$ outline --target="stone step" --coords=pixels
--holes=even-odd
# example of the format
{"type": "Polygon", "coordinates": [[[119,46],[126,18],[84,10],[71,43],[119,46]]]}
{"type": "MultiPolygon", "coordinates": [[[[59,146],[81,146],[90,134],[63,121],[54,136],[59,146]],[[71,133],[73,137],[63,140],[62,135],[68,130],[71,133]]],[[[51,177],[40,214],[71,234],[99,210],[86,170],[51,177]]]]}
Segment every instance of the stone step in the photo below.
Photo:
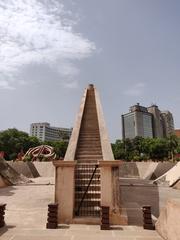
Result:
{"type": "Polygon", "coordinates": [[[102,159],[102,155],[86,155],[79,153],[76,155],[76,159],[79,160],[77,159],[81,160],[79,159],[86,160],[88,161],[89,160],[95,160],[102,159]]]}
{"type": "Polygon", "coordinates": [[[92,165],[90,168],[95,168],[95,165],[97,165],[100,163],[98,162],[102,160],[102,157],[98,159],[99,158],[90,158],[90,157],[87,159],[88,158],[84,159],[86,158],[76,157],[76,159],[78,167],[79,169],[79,165],[85,166],[83,165],[90,165],[88,166],[92,165]],[[93,166],[94,164],[94,167],[93,166]]]}
{"type": "Polygon", "coordinates": [[[100,140],[100,137],[98,136],[80,136],[78,141],[81,141],[90,140],[88,141],[93,140],[100,140]]]}
{"type": "Polygon", "coordinates": [[[83,151],[79,151],[76,153],[76,157],[80,157],[81,158],[82,157],[87,159],[92,158],[96,158],[96,156],[98,160],[101,156],[102,159],[102,154],[95,154],[93,150],[93,152],[90,152],[90,154],[84,154],[83,151]]]}
{"type": "Polygon", "coordinates": [[[99,137],[100,135],[99,131],[94,132],[96,131],[90,132],[86,132],[88,133],[80,131],[79,137],[84,137],[88,136],[86,137],[94,136],[99,137]]]}
{"type": "Polygon", "coordinates": [[[87,164],[93,163],[96,164],[97,163],[98,165],[98,161],[93,159],[88,160],[78,159],[77,158],[77,163],[82,164],[82,163],[87,164]]]}
{"type": "MultiPolygon", "coordinates": [[[[87,187],[90,181],[90,179],[81,179],[77,178],[79,179],[75,179],[75,185],[78,186],[83,186],[81,185],[86,186],[87,184],[87,187]]],[[[96,186],[97,184],[97,186],[100,185],[100,178],[99,180],[97,179],[92,179],[91,184],[96,186]]]]}
{"type": "Polygon", "coordinates": [[[96,142],[100,142],[100,138],[98,137],[90,137],[92,138],[88,137],[90,138],[84,137],[82,137],[78,139],[78,143],[81,142],[93,142],[91,141],[96,142]]]}
{"type": "MultiPolygon", "coordinates": [[[[86,175],[88,176],[84,175],[80,176],[81,175],[75,175],[75,180],[84,181],[84,180],[88,180],[88,183],[90,181],[92,174],[90,175],[86,175]]],[[[98,174],[99,175],[94,175],[94,177],[92,178],[96,179],[100,179],[100,175],[98,174]]]]}
{"type": "Polygon", "coordinates": [[[81,126],[82,128],[80,129],[84,130],[88,130],[87,126],[88,127],[92,128],[97,131],[99,130],[98,127],[98,121],[99,120],[90,118],[88,119],[84,119],[81,126]]]}
{"type": "MultiPolygon", "coordinates": [[[[88,207],[86,206],[91,207],[99,207],[100,205],[100,200],[96,200],[92,201],[90,200],[84,199],[81,205],[81,207],[88,207]]],[[[81,199],[75,199],[75,205],[78,206],[81,201],[81,199]]]]}
{"type": "Polygon", "coordinates": [[[83,145],[85,146],[81,145],[79,146],[76,153],[77,155],[80,151],[80,153],[84,151],[90,151],[92,154],[92,152],[101,151],[101,147],[99,146],[94,146],[96,145],[90,146],[89,144],[87,145],[83,145]]]}
{"type": "Polygon", "coordinates": [[[81,126],[80,135],[83,134],[91,134],[89,135],[93,134],[91,135],[99,134],[100,136],[99,129],[100,128],[94,128],[91,130],[84,128],[82,127],[84,126],[81,126]]]}
{"type": "Polygon", "coordinates": [[[90,120],[84,120],[83,124],[81,126],[80,133],[87,132],[85,131],[90,131],[94,133],[99,133],[98,122],[97,118],[96,120],[92,120],[88,119],[90,120]]]}
{"type": "Polygon", "coordinates": [[[99,133],[95,134],[94,132],[90,133],[86,133],[80,132],[79,138],[84,137],[100,137],[100,134],[99,133]]]}
{"type": "MultiPolygon", "coordinates": [[[[100,195],[100,192],[94,193],[95,192],[90,193],[89,190],[86,194],[86,197],[84,198],[89,199],[90,198],[95,199],[99,199],[100,202],[101,193],[100,195]]],[[[79,192],[75,193],[75,198],[78,199],[82,199],[82,198],[84,194],[84,192],[79,192]]]]}
{"type": "MultiPolygon", "coordinates": [[[[87,190],[87,186],[89,185],[86,185],[82,186],[75,186],[75,194],[79,192],[85,192],[87,190]]],[[[93,185],[91,184],[88,189],[88,191],[100,192],[100,185],[93,185]]]]}
{"type": "Polygon", "coordinates": [[[90,145],[85,143],[84,144],[78,145],[77,149],[77,153],[79,151],[92,151],[90,152],[95,151],[102,151],[101,148],[100,142],[99,144],[93,144],[95,145],[91,144],[91,148],[89,147],[90,145]]]}
{"type": "MultiPolygon", "coordinates": [[[[91,178],[92,174],[92,172],[90,173],[91,172],[87,172],[85,173],[80,171],[78,172],[75,171],[75,177],[78,176],[80,178],[91,178]]],[[[100,173],[99,172],[95,172],[94,176],[96,177],[100,177],[100,173]]]]}
{"type": "Polygon", "coordinates": [[[98,160],[101,161],[102,158],[98,159],[97,158],[92,159],[94,158],[85,159],[81,158],[77,158],[77,164],[98,164],[98,160]]]}
{"type": "Polygon", "coordinates": [[[100,142],[98,143],[93,143],[93,142],[90,144],[83,142],[85,143],[78,144],[77,151],[78,153],[79,150],[83,150],[88,151],[86,150],[90,151],[88,150],[92,151],[97,150],[101,150],[101,143],[100,142]]]}
{"type": "MultiPolygon", "coordinates": [[[[94,169],[97,164],[91,163],[93,164],[77,164],[76,167],[82,167],[87,169],[88,168],[93,168],[94,166],[94,169]]],[[[75,158],[75,160],[76,160],[76,159],[75,158]]]]}
{"type": "Polygon", "coordinates": [[[88,134],[90,135],[85,134],[87,135],[81,135],[80,134],[79,139],[87,139],[85,138],[89,139],[93,139],[91,138],[95,139],[93,138],[97,139],[95,138],[100,139],[100,136],[98,135],[88,134]]]}
{"type": "MultiPolygon", "coordinates": [[[[75,171],[75,176],[80,176],[80,174],[85,175],[85,174],[92,175],[92,174],[94,170],[95,169],[87,170],[80,169],[75,171]]],[[[96,174],[100,174],[100,170],[98,169],[96,169],[96,174]]]]}
{"type": "Polygon", "coordinates": [[[96,140],[91,140],[93,141],[87,140],[80,140],[82,141],[78,141],[78,147],[83,146],[84,147],[88,146],[89,147],[96,147],[96,146],[100,147],[101,146],[101,142],[96,140]]]}
{"type": "MultiPolygon", "coordinates": [[[[75,171],[88,172],[90,173],[94,171],[95,167],[95,164],[93,163],[94,164],[88,163],[89,164],[85,163],[77,163],[75,170],[75,171]]],[[[100,172],[100,168],[96,168],[96,171],[97,173],[100,172]]]]}
{"type": "Polygon", "coordinates": [[[89,114],[88,114],[85,116],[84,116],[82,120],[84,121],[82,122],[83,124],[84,125],[88,123],[90,121],[92,121],[96,123],[96,125],[94,125],[97,129],[98,125],[98,120],[95,112],[94,115],[92,112],[92,116],[89,114]]]}
{"type": "Polygon", "coordinates": [[[84,136],[82,137],[83,136],[79,137],[78,142],[91,141],[100,141],[100,137],[99,136],[97,137],[93,136],[89,137],[91,136],[87,137],[84,136]]]}
{"type": "Polygon", "coordinates": [[[79,153],[86,155],[92,155],[90,154],[96,155],[100,155],[101,154],[102,156],[102,152],[101,149],[97,150],[98,149],[87,149],[89,150],[85,149],[79,149],[81,150],[76,152],[79,153]]]}
{"type": "Polygon", "coordinates": [[[89,154],[86,150],[86,152],[80,151],[76,154],[76,158],[77,160],[80,156],[81,159],[81,156],[90,156],[86,159],[89,159],[89,157],[92,158],[90,157],[94,158],[94,156],[98,156],[98,158],[97,158],[98,160],[100,155],[101,159],[103,158],[101,153],[95,152],[89,152],[89,154]]]}
{"type": "Polygon", "coordinates": [[[96,128],[98,127],[95,127],[96,124],[92,122],[89,123],[85,125],[82,125],[80,132],[81,133],[85,133],[89,132],[94,133],[99,133],[99,129],[96,128]]]}
{"type": "Polygon", "coordinates": [[[85,150],[91,149],[92,150],[94,148],[101,148],[101,144],[98,140],[98,142],[94,142],[94,141],[89,142],[81,141],[83,142],[78,142],[78,144],[77,151],[82,148],[85,150]]]}
{"type": "MultiPolygon", "coordinates": [[[[89,164],[82,162],[84,163],[77,163],[76,168],[74,169],[79,170],[81,170],[90,171],[90,172],[94,170],[95,169],[95,165],[99,165],[98,164],[92,163],[87,163],[89,164]]],[[[96,171],[101,169],[97,167],[96,166],[96,171]]]]}

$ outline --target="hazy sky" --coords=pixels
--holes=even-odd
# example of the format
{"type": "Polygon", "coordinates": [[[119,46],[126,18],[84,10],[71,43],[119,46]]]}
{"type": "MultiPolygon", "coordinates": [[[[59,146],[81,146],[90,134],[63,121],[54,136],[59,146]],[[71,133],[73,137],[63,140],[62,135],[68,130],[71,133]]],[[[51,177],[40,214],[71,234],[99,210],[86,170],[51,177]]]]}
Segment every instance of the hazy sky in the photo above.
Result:
{"type": "Polygon", "coordinates": [[[0,130],[14,127],[29,132],[30,123],[44,121],[49,122],[52,126],[67,127],[73,127],[76,115],[84,89],[89,83],[94,83],[100,93],[104,114],[110,137],[112,141],[121,137],[121,114],[128,112],[130,106],[138,102],[144,106],[148,106],[155,102],[162,111],[167,109],[173,113],[176,128],[180,128],[180,20],[180,0],[175,0],[0,0],[0,110],[1,114],[0,123],[0,130]]]}

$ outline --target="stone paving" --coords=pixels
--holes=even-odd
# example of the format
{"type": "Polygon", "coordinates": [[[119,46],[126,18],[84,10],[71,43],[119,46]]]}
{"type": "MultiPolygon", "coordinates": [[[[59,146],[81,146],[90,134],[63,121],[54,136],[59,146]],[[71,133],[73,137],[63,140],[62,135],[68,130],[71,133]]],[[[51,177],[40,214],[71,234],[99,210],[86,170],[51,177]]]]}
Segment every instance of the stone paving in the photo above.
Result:
{"type": "Polygon", "coordinates": [[[104,240],[108,240],[112,239],[116,240],[158,240],[162,239],[157,233],[156,231],[145,230],[140,226],[115,226],[110,230],[100,230],[100,226],[96,225],[60,225],[58,229],[50,230],[45,228],[46,224],[47,216],[47,204],[53,202],[54,194],[54,178],[44,178],[40,177],[42,178],[33,179],[34,183],[22,186],[13,186],[6,188],[0,189],[0,201],[6,203],[7,203],[7,207],[5,220],[7,225],[6,227],[0,229],[0,240],[54,240],[58,239],[65,240],[82,240],[86,239],[88,240],[93,239],[104,240]]]}
{"type": "Polygon", "coordinates": [[[161,240],[160,236],[154,231],[143,230],[141,227],[129,226],[120,226],[116,227],[112,230],[100,230],[99,226],[95,225],[71,225],[66,228],[64,226],[60,226],[58,229],[52,230],[48,230],[44,228],[35,229],[33,228],[11,228],[0,237],[0,239],[5,240],[51,240],[80,240],[97,240],[95,239],[102,240],[112,240],[110,239],[117,240],[161,240]]]}

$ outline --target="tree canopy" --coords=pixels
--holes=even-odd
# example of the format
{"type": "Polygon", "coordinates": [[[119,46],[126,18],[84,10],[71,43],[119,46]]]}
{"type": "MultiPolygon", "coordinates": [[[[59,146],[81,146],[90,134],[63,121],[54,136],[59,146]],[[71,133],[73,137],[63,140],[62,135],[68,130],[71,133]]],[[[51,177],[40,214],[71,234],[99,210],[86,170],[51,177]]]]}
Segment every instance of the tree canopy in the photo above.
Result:
{"type": "Polygon", "coordinates": [[[6,154],[4,156],[6,160],[12,160],[16,159],[17,156],[20,151],[23,151],[24,153],[30,148],[38,146],[44,144],[50,145],[50,146],[54,147],[56,153],[58,158],[60,157],[64,157],[67,148],[68,142],[66,141],[46,142],[41,142],[38,138],[30,136],[25,132],[12,128],[13,129],[9,129],[2,131],[0,131],[0,151],[2,151],[6,154]]]}
{"type": "Polygon", "coordinates": [[[173,135],[168,138],[149,138],[135,137],[134,139],[116,140],[116,142],[112,144],[112,147],[115,159],[123,159],[128,161],[135,160],[146,160],[150,159],[155,160],[161,160],[161,161],[170,159],[174,160],[174,156],[176,153],[180,153],[180,140],[175,136],[173,135]]]}
{"type": "MultiPolygon", "coordinates": [[[[173,135],[168,138],[151,138],[135,137],[134,139],[116,140],[115,143],[112,143],[112,148],[114,155],[115,159],[123,159],[127,161],[138,161],[151,159],[154,160],[158,160],[162,161],[171,159],[172,160],[178,160],[174,157],[176,153],[180,154],[180,139],[173,135]]],[[[4,131],[0,131],[0,151],[4,151],[6,160],[14,160],[17,156],[20,151],[26,152],[30,148],[38,146],[43,144],[52,146],[56,152],[57,158],[63,158],[66,152],[68,144],[68,140],[42,142],[35,137],[30,136],[26,133],[13,128],[12,129],[8,129],[4,131]]]]}

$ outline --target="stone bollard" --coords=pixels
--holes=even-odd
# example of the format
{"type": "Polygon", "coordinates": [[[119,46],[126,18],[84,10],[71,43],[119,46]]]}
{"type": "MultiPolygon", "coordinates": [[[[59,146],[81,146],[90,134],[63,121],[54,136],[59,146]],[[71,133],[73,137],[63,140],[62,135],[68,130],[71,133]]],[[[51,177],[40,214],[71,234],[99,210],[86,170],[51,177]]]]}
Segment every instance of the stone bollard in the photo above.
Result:
{"type": "Polygon", "coordinates": [[[6,204],[0,204],[0,228],[5,226],[4,216],[5,214],[6,204]]]}
{"type": "Polygon", "coordinates": [[[144,223],[143,225],[144,229],[153,230],[155,230],[155,227],[152,221],[151,210],[151,206],[144,206],[142,207],[143,215],[143,223],[144,223]]]}
{"type": "Polygon", "coordinates": [[[58,225],[58,204],[54,203],[50,203],[52,204],[48,204],[48,215],[46,227],[48,229],[56,229],[58,225]]]}
{"type": "Polygon", "coordinates": [[[103,230],[108,230],[110,229],[109,216],[109,207],[107,206],[102,206],[101,209],[101,224],[100,229],[103,230]]]}

